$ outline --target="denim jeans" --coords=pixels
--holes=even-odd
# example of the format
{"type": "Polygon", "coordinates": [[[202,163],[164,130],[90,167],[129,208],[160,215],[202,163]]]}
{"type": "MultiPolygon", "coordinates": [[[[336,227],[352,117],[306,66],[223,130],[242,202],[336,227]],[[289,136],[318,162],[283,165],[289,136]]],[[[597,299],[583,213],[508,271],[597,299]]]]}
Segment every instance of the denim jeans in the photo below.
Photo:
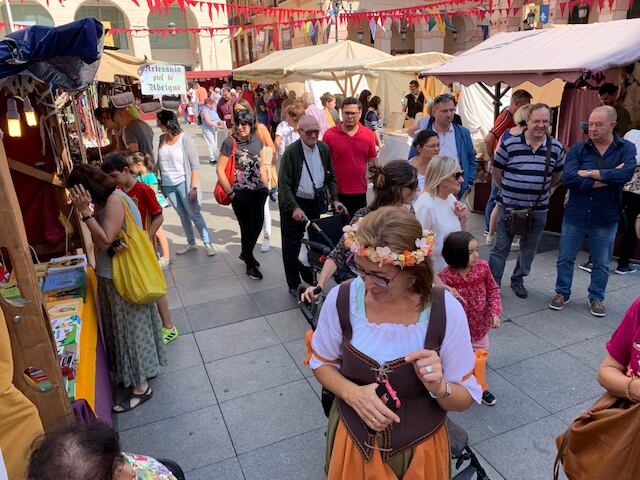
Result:
{"type": "MultiPolygon", "coordinates": [[[[523,278],[528,275],[534,257],[547,220],[547,212],[535,211],[530,232],[526,235],[522,235],[520,241],[520,249],[516,265],[511,277],[511,285],[523,285],[523,278]]],[[[510,252],[511,246],[514,236],[509,234],[505,218],[505,209],[500,205],[495,205],[499,210],[495,241],[490,254],[489,264],[492,274],[498,285],[500,285],[504,270],[506,260],[510,252]]]]}
{"type": "Polygon", "coordinates": [[[609,275],[609,265],[613,250],[618,224],[617,222],[606,226],[598,226],[590,225],[580,226],[569,223],[563,220],[557,265],[556,293],[561,293],[568,297],[570,295],[576,257],[581,247],[585,234],[588,234],[591,258],[593,264],[590,284],[588,290],[588,296],[589,300],[603,301],[609,275]]]}
{"type": "Polygon", "coordinates": [[[490,230],[490,222],[491,214],[493,210],[496,206],[496,202],[500,188],[492,181],[491,184],[491,189],[489,197],[486,205],[485,212],[485,230],[488,231],[490,230]]]}
{"type": "Polygon", "coordinates": [[[193,229],[192,222],[196,227],[205,245],[211,243],[211,237],[204,219],[201,213],[199,201],[192,202],[189,198],[185,181],[180,184],[175,186],[162,186],[162,191],[176,210],[178,214],[189,245],[195,245],[196,241],[193,229]]]}

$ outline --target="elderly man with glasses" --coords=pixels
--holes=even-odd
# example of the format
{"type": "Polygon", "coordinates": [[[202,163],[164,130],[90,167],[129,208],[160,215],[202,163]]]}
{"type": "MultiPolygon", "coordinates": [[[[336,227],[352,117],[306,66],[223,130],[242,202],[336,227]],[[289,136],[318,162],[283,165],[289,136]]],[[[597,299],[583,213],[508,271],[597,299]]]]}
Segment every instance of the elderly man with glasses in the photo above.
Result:
{"type": "MultiPolygon", "coordinates": [[[[465,173],[464,178],[465,180],[458,196],[462,200],[469,192],[476,177],[476,153],[469,130],[454,121],[456,106],[454,96],[448,93],[436,96],[432,106],[432,115],[423,119],[406,131],[411,135],[421,130],[432,130],[437,133],[440,141],[440,156],[447,156],[457,159],[461,167],[465,173]]],[[[416,154],[415,147],[411,147],[408,158],[412,159],[416,154]]]]}
{"type": "Polygon", "coordinates": [[[298,122],[298,131],[300,138],[287,147],[280,162],[278,198],[280,211],[283,261],[289,291],[294,297],[302,276],[305,281],[311,282],[311,271],[300,263],[298,258],[305,227],[305,218],[315,219],[325,212],[327,207],[326,200],[332,201],[333,208],[338,211],[344,210],[344,206],[337,200],[336,181],[331,161],[330,148],[323,142],[318,140],[320,129],[318,122],[313,116],[305,115],[298,122]]]}

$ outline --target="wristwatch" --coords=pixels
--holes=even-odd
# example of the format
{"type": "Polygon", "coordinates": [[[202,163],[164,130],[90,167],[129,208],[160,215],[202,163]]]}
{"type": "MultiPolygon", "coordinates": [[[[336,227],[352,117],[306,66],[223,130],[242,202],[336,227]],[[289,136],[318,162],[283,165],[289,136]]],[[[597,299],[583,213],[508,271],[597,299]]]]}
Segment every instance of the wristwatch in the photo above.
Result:
{"type": "Polygon", "coordinates": [[[446,385],[445,391],[446,392],[439,396],[434,395],[431,391],[428,391],[431,398],[438,400],[443,399],[451,395],[451,385],[445,379],[445,387],[446,385]]]}
{"type": "Polygon", "coordinates": [[[587,177],[591,178],[592,174],[593,174],[593,170],[587,170],[586,173],[587,177]]]}

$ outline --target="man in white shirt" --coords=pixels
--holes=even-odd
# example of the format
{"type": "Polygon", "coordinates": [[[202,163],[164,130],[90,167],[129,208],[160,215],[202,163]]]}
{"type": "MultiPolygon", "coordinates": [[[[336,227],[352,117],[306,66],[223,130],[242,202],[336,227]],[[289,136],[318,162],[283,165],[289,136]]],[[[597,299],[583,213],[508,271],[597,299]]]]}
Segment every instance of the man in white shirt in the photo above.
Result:
{"type": "Polygon", "coordinates": [[[306,282],[311,282],[311,271],[299,262],[298,258],[305,227],[305,218],[315,219],[325,212],[328,206],[325,202],[329,200],[335,209],[340,210],[345,209],[339,202],[335,201],[337,197],[336,182],[328,146],[319,140],[320,126],[314,117],[305,114],[297,123],[300,139],[287,146],[280,163],[278,194],[281,222],[283,263],[290,293],[295,296],[301,275],[306,282]]]}

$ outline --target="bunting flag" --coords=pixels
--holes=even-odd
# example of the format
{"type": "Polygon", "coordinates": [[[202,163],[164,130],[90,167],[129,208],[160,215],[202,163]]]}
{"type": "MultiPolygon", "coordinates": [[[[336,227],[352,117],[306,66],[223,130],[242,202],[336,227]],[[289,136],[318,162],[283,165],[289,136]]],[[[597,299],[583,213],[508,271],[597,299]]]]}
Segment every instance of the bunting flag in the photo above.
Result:
{"type": "Polygon", "coordinates": [[[372,37],[373,38],[375,39],[376,37],[377,22],[373,19],[372,18],[369,22],[369,26],[372,37]]]}

